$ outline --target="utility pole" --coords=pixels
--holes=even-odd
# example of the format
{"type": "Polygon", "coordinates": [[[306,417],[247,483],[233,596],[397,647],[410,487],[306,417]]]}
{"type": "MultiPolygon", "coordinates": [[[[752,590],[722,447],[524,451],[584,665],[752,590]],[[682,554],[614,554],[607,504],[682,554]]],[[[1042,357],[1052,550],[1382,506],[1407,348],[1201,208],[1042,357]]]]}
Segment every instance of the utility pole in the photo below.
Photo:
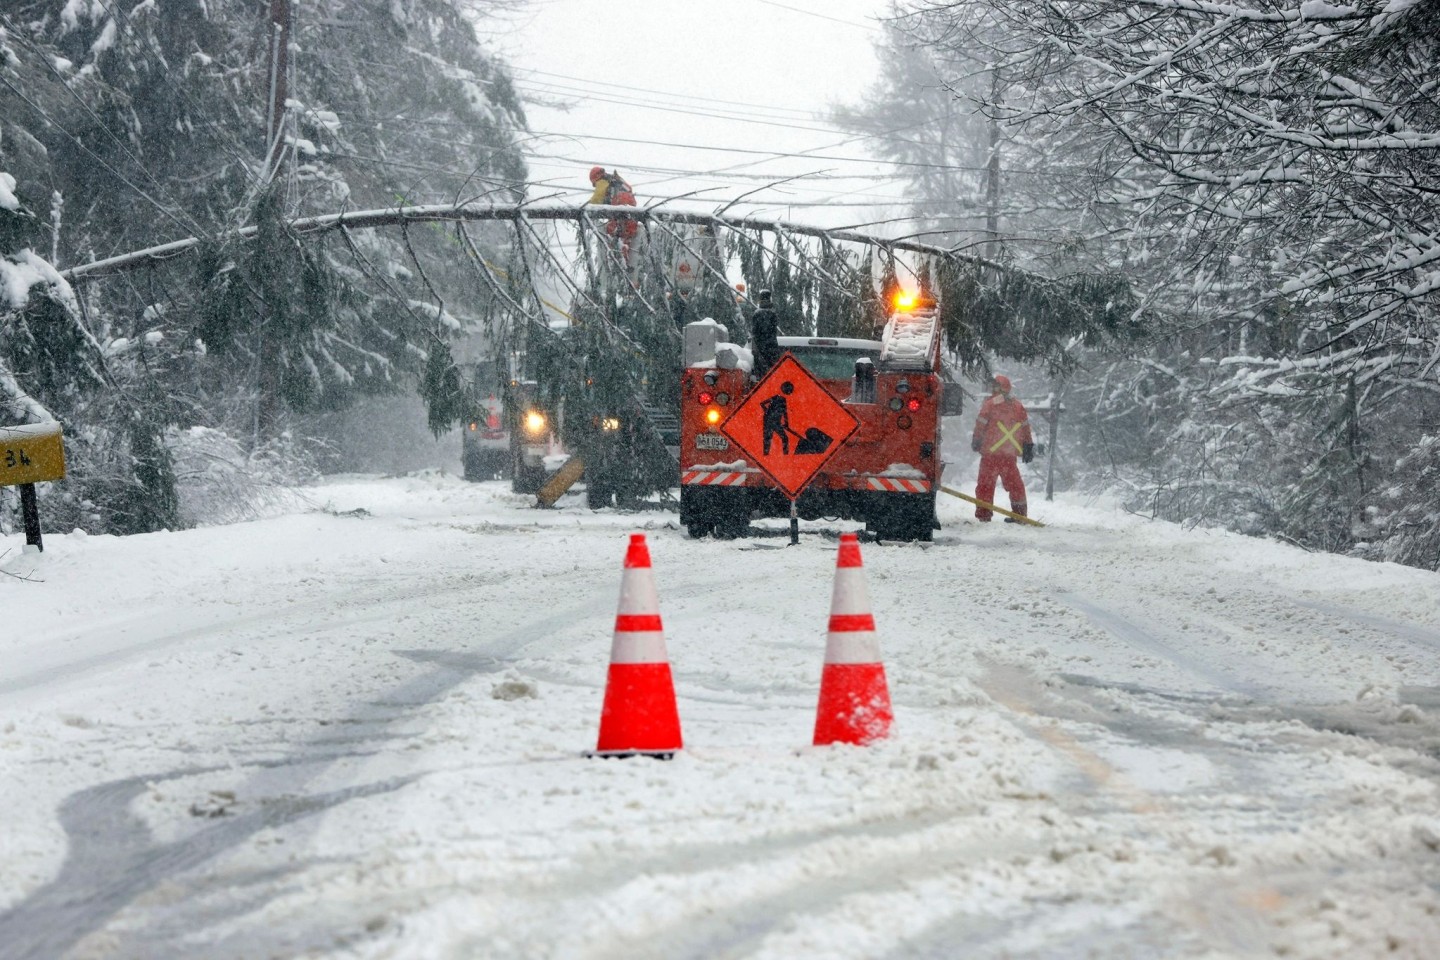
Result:
{"type": "Polygon", "coordinates": [[[985,248],[985,256],[993,261],[999,254],[999,234],[1000,162],[998,121],[992,117],[989,122],[989,155],[986,173],[986,224],[987,242],[985,248]]]}
{"type": "Polygon", "coordinates": [[[996,65],[991,71],[991,94],[989,98],[989,124],[985,126],[989,133],[989,155],[985,164],[985,256],[992,261],[999,256],[999,146],[1001,142],[999,131],[999,96],[1004,88],[996,65]]]}
{"type": "Polygon", "coordinates": [[[984,256],[993,260],[999,256],[999,223],[1001,156],[1001,133],[997,114],[1001,87],[1000,73],[997,67],[992,74],[992,83],[990,113],[988,128],[989,152],[986,173],[986,224],[987,242],[984,256]]]}
{"type": "Polygon", "coordinates": [[[289,65],[288,51],[291,32],[291,15],[290,0],[269,0],[269,94],[267,112],[265,162],[265,179],[268,183],[279,170],[285,151],[284,139],[289,65]]]}
{"type": "MultiPolygon", "coordinates": [[[[291,31],[291,0],[270,0],[268,15],[269,55],[269,85],[267,107],[266,139],[262,178],[266,190],[274,191],[286,154],[286,142],[289,58],[288,53],[291,31]]],[[[256,375],[255,442],[259,444],[276,436],[281,426],[281,359],[280,337],[274,327],[282,313],[279,304],[270,302],[268,294],[262,293],[256,319],[256,375]]],[[[279,198],[262,196],[260,208],[263,217],[283,217],[284,212],[278,208],[279,198]]],[[[261,222],[257,235],[256,254],[263,257],[267,232],[272,233],[276,225],[261,222]]],[[[274,289],[262,279],[261,290],[274,289]]]]}

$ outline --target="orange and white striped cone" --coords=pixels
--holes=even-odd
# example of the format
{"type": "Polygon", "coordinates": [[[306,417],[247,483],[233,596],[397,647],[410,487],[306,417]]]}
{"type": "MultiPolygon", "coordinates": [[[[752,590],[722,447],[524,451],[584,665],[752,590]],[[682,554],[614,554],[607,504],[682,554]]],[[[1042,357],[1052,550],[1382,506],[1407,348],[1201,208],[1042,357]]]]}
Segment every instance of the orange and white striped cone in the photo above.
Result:
{"type": "Polygon", "coordinates": [[[887,737],[893,717],[884,667],[880,655],[857,533],[842,534],[839,547],[827,637],[826,656],[818,704],[814,741],[817,746],[839,743],[862,745],[887,737]]]}
{"type": "Polygon", "coordinates": [[[589,756],[614,757],[644,755],[667,759],[682,748],[681,730],[648,546],[644,534],[632,534],[625,558],[597,747],[589,756]]]}

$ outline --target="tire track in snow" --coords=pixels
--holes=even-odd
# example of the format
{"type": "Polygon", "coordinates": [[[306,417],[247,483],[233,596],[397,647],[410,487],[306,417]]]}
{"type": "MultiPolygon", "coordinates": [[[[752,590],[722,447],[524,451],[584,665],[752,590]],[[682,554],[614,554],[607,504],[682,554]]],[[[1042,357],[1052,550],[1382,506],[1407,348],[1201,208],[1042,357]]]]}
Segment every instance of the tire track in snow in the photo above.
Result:
{"type": "Polygon", "coordinates": [[[1082,613],[1102,629],[1131,646],[1171,663],[1217,690],[1250,699],[1263,699],[1266,695],[1263,689],[1247,681],[1242,680],[1197,658],[1189,656],[1122,616],[1069,593],[1058,592],[1056,598],[1082,613]]]}
{"type": "MultiPolygon", "coordinates": [[[[130,812],[129,805],[150,784],[215,772],[218,768],[182,768],[120,779],[76,792],[62,802],[58,818],[67,838],[67,855],[57,876],[0,915],[0,960],[52,960],[103,927],[143,893],[225,853],[263,829],[292,823],[350,800],[399,789],[420,776],[400,777],[316,795],[294,795],[345,755],[313,749],[333,732],[323,727],[313,737],[295,745],[287,758],[248,765],[260,768],[237,792],[238,796],[281,797],[259,809],[204,828],[184,839],[155,844],[144,824],[130,812]]],[[[394,707],[414,707],[433,702],[476,673],[503,670],[505,660],[530,643],[595,612],[598,602],[589,600],[491,640],[491,655],[458,660],[455,656],[429,656],[430,669],[392,689],[381,701],[365,704],[337,722],[383,725],[405,718],[394,707]]],[[[156,956],[152,942],[134,956],[156,956]]]]}
{"type": "MultiPolygon", "coordinates": [[[[751,956],[771,934],[809,918],[822,922],[850,896],[884,894],[925,880],[973,868],[978,863],[1008,862],[1016,857],[1042,853],[1042,842],[1032,836],[1006,835],[1002,830],[988,829],[983,837],[945,838],[940,828],[959,820],[958,816],[934,824],[895,822],[890,830],[827,830],[816,834],[809,848],[790,852],[806,853],[838,839],[871,836],[893,840],[902,833],[935,834],[924,839],[924,855],[911,852],[850,856],[845,868],[828,870],[806,864],[795,864],[796,877],[785,886],[738,899],[717,910],[713,898],[697,904],[698,911],[659,930],[646,931],[646,948],[637,950],[633,944],[609,953],[617,960],[639,956],[679,960],[721,960],[751,956]]],[[[776,848],[768,843],[739,862],[749,865],[775,858],[776,848]],[[759,859],[754,853],[771,855],[759,859]]],[[[706,872],[713,868],[713,863],[706,862],[706,872]]]]}
{"type": "MultiPolygon", "coordinates": [[[[1080,901],[1092,905],[1092,915],[1062,937],[1034,940],[1031,922],[1046,926],[1058,914],[1053,904],[1006,926],[993,926],[994,940],[965,939],[967,957],[1067,957],[1075,955],[1051,944],[1098,950],[1097,956],[1130,956],[1139,944],[1164,944],[1168,956],[1180,942],[1227,956],[1267,953],[1295,922],[1318,922],[1331,899],[1359,904],[1347,919],[1375,941],[1385,942],[1390,924],[1428,923],[1420,910],[1391,922],[1381,906],[1412,891],[1416,878],[1436,875],[1430,842],[1384,833],[1400,811],[1381,806],[1346,830],[1336,831],[1337,817],[1355,817],[1357,787],[1326,755],[1345,753],[1375,763],[1375,746],[1392,744],[1382,729],[1353,735],[1366,741],[1345,743],[1346,734],[1282,705],[1238,702],[1215,710],[1203,699],[1077,677],[1083,689],[1043,685],[1023,669],[998,665],[980,687],[1016,714],[1022,728],[1072,761],[1100,795],[1118,798],[1123,808],[1094,807],[1071,793],[1059,796],[1062,808],[1075,809],[1093,835],[1112,836],[1125,831],[1152,844],[1142,855],[1172,858],[1162,890],[1126,882],[1120,874],[1085,888],[1080,901]],[[1099,727],[1152,751],[1157,743],[1190,752],[1233,774],[1233,781],[1197,791],[1168,786],[1158,795],[1141,789],[1109,764],[1106,743],[1085,733],[1099,727]],[[1137,925],[1111,929],[1093,914],[1119,903],[1146,903],[1137,925]],[[1123,696],[1090,704],[1076,712],[1070,699],[1084,690],[1109,689],[1123,696]],[[1123,709],[1124,698],[1144,698],[1161,705],[1162,712],[1123,709]],[[1292,718],[1313,727],[1296,732],[1292,718]]],[[[970,918],[958,915],[892,958],[941,956],[956,931],[969,929],[970,918]]],[[[1423,773],[1389,751],[1384,763],[1416,779],[1423,773]]]]}
{"type": "Polygon", "coordinates": [[[1346,620],[1407,641],[1424,649],[1427,654],[1440,653],[1440,632],[1423,627],[1397,621],[1378,615],[1317,601],[1295,600],[1296,604],[1336,619],[1346,620]]]}
{"type": "Polygon", "coordinates": [[[4,960],[49,960],[61,956],[104,925],[142,893],[230,849],[262,829],[284,825],[350,800],[395,790],[413,781],[415,777],[404,777],[266,805],[259,811],[243,814],[178,841],[154,844],[144,824],[129,811],[129,804],[152,783],[208,772],[204,768],[114,781],[71,795],[61,806],[59,818],[71,848],[58,877],[0,916],[0,957],[4,960]]]}
{"type": "MultiPolygon", "coordinates": [[[[1182,654],[1122,617],[1068,594],[1059,594],[1060,599],[1085,613],[1092,621],[1125,642],[1163,658],[1224,691],[1239,695],[1222,703],[1120,683],[1061,675],[1061,679],[1179,701],[1211,702],[1220,712],[1214,717],[1231,723],[1296,721],[1316,731],[1363,739],[1382,747],[1397,746],[1415,751],[1420,759],[1398,765],[1410,774],[1434,779],[1438,774],[1427,761],[1440,759],[1440,734],[1432,723],[1413,716],[1401,723],[1386,715],[1385,703],[1371,705],[1369,709],[1349,696],[1323,702],[1296,702],[1182,654]]],[[[1429,656],[1431,643],[1440,651],[1440,637],[1427,629],[1367,613],[1320,602],[1290,599],[1291,603],[1337,619],[1349,621],[1418,646],[1429,656]]],[[[1230,631],[1250,632],[1254,629],[1231,619],[1206,615],[1206,619],[1230,631]]],[[[1432,688],[1401,687],[1401,699],[1420,700],[1435,694],[1432,688]]],[[[1345,642],[1358,645],[1375,654],[1374,645],[1358,637],[1345,642]]]]}
{"type": "MultiPolygon", "coordinates": [[[[168,647],[198,639],[218,637],[285,620],[310,616],[322,617],[340,607],[369,610],[399,603],[411,603],[421,596],[437,599],[504,583],[508,579],[504,574],[487,577],[465,573],[461,583],[406,590],[390,587],[367,594],[328,595],[276,608],[165,633],[141,642],[44,668],[0,681],[0,697],[60,682],[68,682],[90,676],[97,672],[119,666],[168,647]]],[[[384,620],[393,614],[378,609],[372,615],[348,616],[344,620],[323,619],[309,629],[320,632],[384,620]]],[[[136,616],[120,621],[137,627],[147,622],[163,622],[164,616],[136,616]]],[[[86,633],[73,633],[71,639],[82,639],[86,633]]],[[[115,622],[106,622],[105,630],[113,629],[115,622]]]]}
{"type": "MultiPolygon", "coordinates": [[[[979,686],[997,703],[1011,712],[1014,724],[1030,738],[1045,744],[1079,771],[1095,796],[1108,798],[1118,805],[1112,809],[1083,810],[1081,815],[1099,819],[1106,827],[1105,836],[1118,834],[1140,840],[1157,830],[1183,837],[1187,820],[1196,813],[1179,802],[1144,789],[1060,724],[1046,694],[1026,670],[996,665],[979,686]]],[[[1254,915],[1281,899],[1277,894],[1252,900],[1226,899],[1225,906],[1244,915],[1246,922],[1223,932],[1224,947],[1249,952],[1264,949],[1265,942],[1253,932],[1264,924],[1254,915]]],[[[1031,918],[1021,914],[1005,923],[989,925],[988,935],[978,942],[967,941],[966,957],[1013,957],[1013,945],[1005,942],[1013,936],[1030,932],[1031,918]]],[[[1167,946],[1204,937],[1208,917],[1179,915],[1163,927],[1167,946]]],[[[1076,913],[1081,929],[1067,931],[1067,943],[1118,943],[1112,932],[1094,929],[1098,919],[1093,910],[1076,913]]],[[[1098,901],[1114,904],[1127,898],[1143,902],[1151,892],[1132,888],[1123,875],[1112,878],[1119,890],[1086,888],[1092,909],[1098,901]]],[[[966,920],[961,916],[943,922],[915,944],[921,953],[898,953],[894,956],[944,956],[929,949],[944,944],[966,920]]],[[[1052,925],[1057,919],[1052,904],[1040,903],[1032,911],[1035,922],[1052,925]]],[[[1148,907],[1143,913],[1149,935],[1162,911],[1148,907]]],[[[1024,955],[1064,957],[1068,954],[1042,951],[1024,955]]],[[[1142,746],[1154,748],[1148,739],[1135,741],[1142,746]]],[[[1133,948],[1133,941],[1126,936],[1121,942],[1133,948]]]]}
{"type": "Polygon", "coordinates": [[[692,842],[619,858],[609,855],[573,864],[559,875],[547,874],[533,882],[523,879],[505,891],[523,904],[507,911],[513,931],[554,921],[525,913],[529,904],[549,905],[570,900],[613,905],[626,887],[662,885],[673,908],[640,929],[627,921],[624,934],[600,943],[585,939],[586,951],[556,953],[554,942],[533,956],[676,960],[744,957],[768,935],[801,915],[824,916],[845,896],[896,888],[983,860],[1005,861],[1020,854],[1040,854],[1043,844],[1028,819],[1009,832],[989,821],[972,830],[977,807],[939,811],[932,808],[766,833],[741,841],[692,842]],[[737,881],[749,868],[754,877],[737,881]],[[909,849],[896,852],[896,842],[909,849]]]}

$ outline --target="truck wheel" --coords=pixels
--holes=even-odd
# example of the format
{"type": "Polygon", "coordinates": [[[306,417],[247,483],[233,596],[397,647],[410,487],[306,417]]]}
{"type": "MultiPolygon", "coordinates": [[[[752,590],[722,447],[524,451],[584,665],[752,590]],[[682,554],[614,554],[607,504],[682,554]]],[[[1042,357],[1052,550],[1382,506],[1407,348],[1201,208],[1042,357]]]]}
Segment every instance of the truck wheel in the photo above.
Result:
{"type": "Polygon", "coordinates": [[[487,450],[482,461],[482,472],[486,480],[503,479],[507,474],[508,456],[502,451],[494,450],[487,450]]]}
{"type": "Polygon", "coordinates": [[[933,540],[935,512],[935,495],[912,495],[886,496],[876,506],[867,523],[880,541],[912,541],[929,542],[933,540]]]}
{"type": "Polygon", "coordinates": [[[741,519],[728,518],[716,524],[714,529],[717,538],[726,540],[743,538],[748,536],[749,528],[748,518],[741,519]]]}
{"type": "Polygon", "coordinates": [[[699,539],[711,533],[714,527],[701,492],[687,486],[682,486],[680,492],[679,520],[692,539],[699,539]]]}
{"type": "Polygon", "coordinates": [[[515,493],[527,495],[537,493],[540,489],[544,482],[545,474],[543,466],[528,467],[523,463],[515,463],[512,477],[512,488],[515,493]]]}
{"type": "Polygon", "coordinates": [[[586,483],[586,500],[588,508],[593,510],[600,509],[610,506],[613,495],[610,487],[602,481],[594,481],[586,483]]]}
{"type": "Polygon", "coordinates": [[[508,459],[504,453],[483,449],[466,451],[463,462],[464,468],[464,479],[473,482],[494,480],[504,474],[508,459]]]}
{"type": "Polygon", "coordinates": [[[717,490],[717,495],[712,502],[712,516],[716,536],[723,539],[735,539],[747,536],[749,531],[750,509],[750,500],[743,490],[728,490],[722,492],[717,490]]]}

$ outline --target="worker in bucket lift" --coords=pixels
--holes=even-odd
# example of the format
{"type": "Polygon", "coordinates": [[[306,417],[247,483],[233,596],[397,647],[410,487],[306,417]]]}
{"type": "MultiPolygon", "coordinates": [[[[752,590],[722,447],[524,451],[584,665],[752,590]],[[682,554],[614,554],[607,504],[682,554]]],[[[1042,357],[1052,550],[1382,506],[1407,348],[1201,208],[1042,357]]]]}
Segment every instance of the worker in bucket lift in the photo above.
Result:
{"type": "MultiPolygon", "coordinates": [[[[972,450],[981,454],[975,493],[977,499],[993,504],[997,476],[1009,496],[1012,512],[1022,516],[1027,515],[1026,490],[1016,462],[1017,456],[1028,464],[1033,460],[1034,446],[1027,413],[1022,403],[1011,395],[1012,385],[1008,377],[997,375],[991,380],[991,394],[979,409],[972,439],[972,450]]],[[[986,506],[976,506],[975,517],[982,522],[989,522],[994,512],[986,506]]],[[[1008,516],[1005,522],[1018,522],[1008,516]]]]}
{"type": "MultiPolygon", "coordinates": [[[[591,196],[586,202],[592,204],[636,206],[636,198],[629,184],[617,172],[608,172],[599,166],[591,167],[589,178],[594,189],[591,196]]],[[[606,221],[605,230],[609,236],[618,240],[620,253],[627,268],[631,266],[631,247],[639,229],[638,223],[632,219],[619,218],[606,221]]]]}

